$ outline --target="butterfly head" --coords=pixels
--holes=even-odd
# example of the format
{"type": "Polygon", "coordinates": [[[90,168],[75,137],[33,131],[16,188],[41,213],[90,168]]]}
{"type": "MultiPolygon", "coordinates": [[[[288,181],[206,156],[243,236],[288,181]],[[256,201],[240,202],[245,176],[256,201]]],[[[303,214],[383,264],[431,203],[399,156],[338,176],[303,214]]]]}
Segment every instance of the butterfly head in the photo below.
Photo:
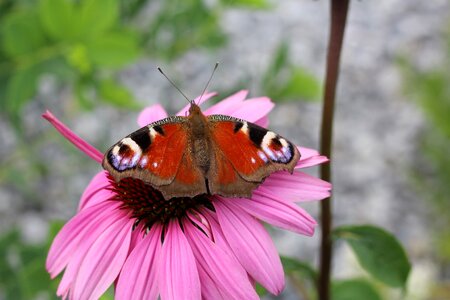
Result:
{"type": "Polygon", "coordinates": [[[192,116],[202,114],[200,107],[194,102],[191,102],[191,105],[189,109],[189,116],[192,116]]]}

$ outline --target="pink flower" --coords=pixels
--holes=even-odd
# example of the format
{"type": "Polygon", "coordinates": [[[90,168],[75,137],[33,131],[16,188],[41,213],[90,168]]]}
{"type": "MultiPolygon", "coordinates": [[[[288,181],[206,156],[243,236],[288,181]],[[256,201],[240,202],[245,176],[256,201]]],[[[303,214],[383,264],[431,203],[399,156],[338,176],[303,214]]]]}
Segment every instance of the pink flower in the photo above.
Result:
{"type": "MultiPolygon", "coordinates": [[[[58,233],[49,251],[46,267],[52,278],[65,270],[57,292],[60,297],[73,299],[97,299],[114,283],[117,299],[157,299],[158,295],[163,299],[258,299],[253,282],[258,282],[273,294],[279,294],[284,287],[284,272],[276,249],[262,222],[309,236],[313,234],[316,223],[310,215],[294,203],[328,197],[332,185],[297,170],[292,175],[287,172],[277,172],[268,177],[253,193],[252,199],[240,198],[230,199],[217,196],[202,196],[164,200],[159,192],[138,180],[127,178],[116,184],[104,170],[94,177],[82,195],[77,213],[58,233]]],[[[267,114],[275,105],[266,97],[245,100],[247,92],[242,90],[206,110],[205,114],[225,114],[245,119],[263,126],[268,124],[267,114]]],[[[43,116],[64,136],[83,152],[100,164],[103,154],[76,135],[47,111],[43,116]]],[[[295,169],[299,169],[326,162],[327,158],[319,155],[315,150],[299,147],[302,156],[295,169]]],[[[144,109],[137,121],[142,126],[167,116],[163,108],[157,105],[144,109]]],[[[214,94],[204,94],[203,101],[211,98],[214,94]]],[[[188,105],[177,114],[185,115],[188,105]]]]}

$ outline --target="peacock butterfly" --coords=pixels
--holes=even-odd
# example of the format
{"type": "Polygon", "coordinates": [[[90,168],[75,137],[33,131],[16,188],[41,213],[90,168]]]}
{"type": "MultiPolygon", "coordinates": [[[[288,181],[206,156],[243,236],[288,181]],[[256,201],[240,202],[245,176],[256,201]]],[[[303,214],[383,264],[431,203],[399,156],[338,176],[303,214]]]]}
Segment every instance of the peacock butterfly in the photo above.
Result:
{"type": "Polygon", "coordinates": [[[213,115],[205,116],[198,105],[189,99],[190,103],[189,116],[173,116],[148,124],[122,139],[106,151],[102,164],[116,181],[129,177],[141,180],[160,191],[166,199],[177,197],[193,197],[200,194],[217,194],[228,197],[249,197],[254,189],[268,176],[273,172],[283,170],[292,172],[300,157],[297,147],[287,140],[275,133],[257,125],[244,120],[224,115],[213,115]]]}

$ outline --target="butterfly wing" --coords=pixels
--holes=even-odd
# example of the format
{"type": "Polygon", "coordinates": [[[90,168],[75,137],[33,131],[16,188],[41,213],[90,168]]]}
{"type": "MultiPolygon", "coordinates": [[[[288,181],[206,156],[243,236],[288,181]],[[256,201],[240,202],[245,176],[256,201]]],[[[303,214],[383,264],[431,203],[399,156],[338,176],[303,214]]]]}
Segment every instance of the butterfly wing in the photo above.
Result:
{"type": "Polygon", "coordinates": [[[188,152],[188,132],[186,129],[186,117],[173,116],[147,125],[127,136],[111,147],[105,154],[102,165],[113,177],[117,181],[127,177],[139,179],[161,191],[166,199],[178,196],[187,196],[194,194],[206,193],[206,188],[203,177],[199,171],[192,163],[192,159],[188,152]]]}
{"type": "Polygon", "coordinates": [[[251,195],[252,190],[258,186],[263,180],[273,172],[283,170],[287,170],[292,172],[300,156],[298,149],[289,141],[275,133],[252,123],[228,116],[220,115],[212,115],[207,117],[210,123],[212,143],[214,150],[215,158],[212,165],[209,179],[209,187],[212,194],[217,193],[226,196],[240,197],[251,195]]]}

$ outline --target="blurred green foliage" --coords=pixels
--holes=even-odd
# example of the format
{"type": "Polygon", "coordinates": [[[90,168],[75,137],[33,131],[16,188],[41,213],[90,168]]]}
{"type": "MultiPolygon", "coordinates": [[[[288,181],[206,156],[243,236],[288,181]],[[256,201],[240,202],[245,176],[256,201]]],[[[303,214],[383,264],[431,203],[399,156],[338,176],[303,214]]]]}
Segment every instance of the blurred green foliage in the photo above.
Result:
{"type": "Polygon", "coordinates": [[[449,154],[450,142],[450,27],[446,36],[448,54],[441,66],[430,70],[421,70],[405,57],[400,57],[399,62],[405,78],[404,87],[404,93],[416,102],[423,112],[428,123],[419,141],[422,154],[414,169],[415,179],[414,185],[420,190],[426,202],[432,211],[435,229],[436,250],[441,260],[450,263],[450,216],[448,212],[450,208],[449,196],[450,192],[450,158],[449,154]]]}
{"type": "Polygon", "coordinates": [[[35,96],[42,75],[52,75],[61,84],[68,84],[74,87],[76,98],[83,107],[93,103],[94,99],[88,99],[85,95],[89,88],[95,92],[95,98],[126,106],[136,106],[131,93],[125,92],[116,79],[114,71],[134,61],[140,53],[138,33],[119,20],[119,0],[84,0],[77,2],[66,0],[40,0],[38,1],[16,1],[4,10],[0,23],[0,75],[1,79],[0,94],[2,112],[6,114],[16,126],[20,126],[20,117],[23,106],[35,96]],[[118,86],[115,91],[107,93],[100,87],[112,81],[118,86]]]}
{"type": "Polygon", "coordinates": [[[47,299],[58,299],[56,295],[57,281],[51,279],[45,268],[46,253],[53,239],[62,226],[61,222],[56,222],[51,224],[48,235],[48,240],[44,243],[36,245],[31,245],[23,241],[18,229],[13,229],[7,232],[0,237],[0,298],[5,299],[34,299],[40,297],[44,297],[47,299]]]}
{"type": "MultiPolygon", "coordinates": [[[[403,88],[404,94],[414,101],[423,112],[427,123],[418,141],[418,146],[420,153],[419,158],[413,167],[413,184],[423,198],[430,215],[429,222],[434,242],[433,246],[440,271],[445,274],[450,266],[450,209],[450,158],[449,154],[450,142],[450,26],[444,34],[443,38],[447,43],[447,54],[441,64],[437,67],[425,70],[419,67],[406,55],[399,57],[398,62],[403,74],[404,80],[403,88]]],[[[448,282],[436,282],[431,297],[439,299],[448,297],[450,289],[448,282]]]]}
{"type": "MultiPolygon", "coordinates": [[[[101,101],[121,107],[132,108],[139,108],[131,92],[121,84],[117,77],[120,70],[143,56],[147,56],[155,59],[172,60],[194,48],[205,47],[213,50],[223,46],[227,41],[225,33],[220,29],[220,19],[226,7],[270,8],[264,0],[243,0],[223,1],[207,5],[203,0],[170,0],[153,3],[143,0],[82,0],[78,1],[64,0],[25,0],[13,1],[5,0],[1,2],[0,37],[0,109],[16,127],[20,127],[22,109],[37,93],[40,80],[43,75],[52,75],[60,86],[70,86],[76,101],[82,108],[91,109],[101,101]],[[153,10],[144,18],[139,14],[148,6],[153,10]]],[[[305,98],[310,99],[317,98],[320,89],[316,79],[301,68],[293,66],[289,60],[287,43],[283,43],[275,55],[274,60],[261,81],[267,94],[277,100],[305,98]]]]}

